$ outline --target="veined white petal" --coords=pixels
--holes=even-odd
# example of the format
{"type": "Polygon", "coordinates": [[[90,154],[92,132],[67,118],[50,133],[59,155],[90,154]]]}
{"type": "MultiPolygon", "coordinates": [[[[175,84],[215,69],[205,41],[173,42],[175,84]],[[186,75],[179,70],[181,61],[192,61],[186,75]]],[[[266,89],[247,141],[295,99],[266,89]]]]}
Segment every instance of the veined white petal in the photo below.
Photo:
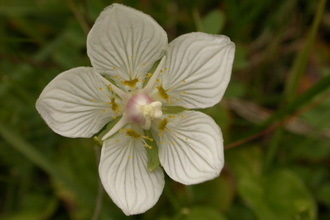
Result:
{"type": "Polygon", "coordinates": [[[230,79],[235,48],[234,44],[228,37],[221,35],[212,35],[204,33],[191,33],[180,36],[171,42],[168,49],[165,62],[162,69],[162,73],[159,78],[165,94],[160,91],[160,97],[165,99],[168,98],[167,102],[179,106],[187,108],[204,108],[213,106],[220,101],[224,93],[230,79]]]}
{"type": "Polygon", "coordinates": [[[102,149],[99,170],[101,180],[105,189],[116,205],[127,215],[132,215],[142,213],[154,206],[161,194],[164,186],[164,175],[162,169],[159,167],[153,171],[148,171],[147,164],[147,153],[145,148],[142,144],[140,139],[134,137],[133,131],[137,135],[141,133],[143,129],[135,130],[129,130],[130,133],[125,133],[130,126],[126,126],[123,130],[109,139],[105,140],[102,149]]]}
{"type": "Polygon", "coordinates": [[[159,156],[160,162],[168,175],[174,180],[187,185],[200,183],[214,178],[218,176],[224,164],[223,141],[221,130],[212,118],[201,112],[185,111],[177,115],[168,117],[163,119],[158,125],[154,122],[152,129],[154,137],[160,136],[160,140],[156,139],[159,149],[159,156]]]}
{"type": "Polygon", "coordinates": [[[155,62],[160,59],[167,47],[167,37],[166,33],[158,23],[154,19],[140,11],[120,4],[112,4],[102,12],[96,21],[87,38],[87,52],[93,66],[102,74],[107,74],[117,80],[122,82],[137,79],[141,82],[144,78],[145,74],[149,71],[155,62]]]}
{"type": "Polygon", "coordinates": [[[77,68],[71,69],[60,74],[56,77],[45,87],[36,103],[37,110],[48,125],[54,132],[67,137],[90,137],[97,132],[107,123],[112,120],[113,115],[115,114],[112,109],[111,98],[118,103],[119,101],[109,90],[106,84],[104,83],[100,74],[94,72],[94,69],[90,67],[79,67],[77,68]]]}
{"type": "Polygon", "coordinates": [[[123,113],[123,115],[121,119],[114,125],[115,126],[111,128],[111,130],[102,137],[102,141],[106,140],[108,138],[115,133],[120,129],[122,128],[131,121],[128,117],[126,113],[123,113]]]}

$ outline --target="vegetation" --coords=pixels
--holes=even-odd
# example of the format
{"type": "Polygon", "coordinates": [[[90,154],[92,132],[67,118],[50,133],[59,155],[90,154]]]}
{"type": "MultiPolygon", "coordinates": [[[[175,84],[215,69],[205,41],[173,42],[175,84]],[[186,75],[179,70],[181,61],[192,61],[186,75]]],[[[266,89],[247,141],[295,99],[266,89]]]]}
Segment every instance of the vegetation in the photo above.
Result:
{"type": "Polygon", "coordinates": [[[113,2],[104,0],[0,0],[0,7],[0,173],[0,218],[6,220],[41,220],[45,219],[64,220],[68,219],[79,220],[89,219],[112,220],[124,219],[157,220],[280,220],[330,219],[330,13],[330,5],[324,0],[247,0],[187,0],[179,1],[123,0],[118,2],[138,9],[152,16],[168,33],[170,41],[181,34],[197,31],[228,35],[236,45],[236,52],[232,78],[225,96],[220,104],[203,111],[213,117],[223,130],[226,149],[225,153],[226,163],[220,177],[208,182],[192,186],[184,186],[166,177],[165,189],[157,205],[143,215],[126,217],[112,202],[99,183],[97,167],[99,148],[92,139],[69,139],[55,134],[44,122],[35,109],[35,102],[44,87],[60,72],[78,66],[90,66],[85,44],[88,31],[101,11],[113,2]]]}

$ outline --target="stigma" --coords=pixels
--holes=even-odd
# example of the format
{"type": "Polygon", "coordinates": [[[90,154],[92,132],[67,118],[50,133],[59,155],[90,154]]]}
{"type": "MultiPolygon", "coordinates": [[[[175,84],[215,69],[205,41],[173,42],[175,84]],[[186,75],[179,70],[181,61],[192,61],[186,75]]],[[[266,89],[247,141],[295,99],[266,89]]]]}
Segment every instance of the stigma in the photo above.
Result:
{"type": "Polygon", "coordinates": [[[140,93],[132,96],[129,100],[126,106],[126,113],[130,120],[131,120],[140,125],[143,129],[148,130],[150,129],[152,120],[156,118],[160,118],[163,114],[161,110],[162,103],[159,101],[153,101],[151,97],[146,94],[142,93],[140,93]]]}

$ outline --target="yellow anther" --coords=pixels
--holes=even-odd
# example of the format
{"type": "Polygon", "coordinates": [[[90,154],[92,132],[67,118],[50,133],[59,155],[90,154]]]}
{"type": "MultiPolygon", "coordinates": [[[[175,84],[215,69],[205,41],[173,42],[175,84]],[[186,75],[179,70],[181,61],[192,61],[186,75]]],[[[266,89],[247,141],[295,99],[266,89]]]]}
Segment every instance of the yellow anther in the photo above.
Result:
{"type": "Polygon", "coordinates": [[[133,156],[128,156],[128,159],[131,159],[132,157],[133,156]]]}
{"type": "Polygon", "coordinates": [[[182,83],[186,83],[185,79],[184,81],[183,79],[182,83]]]}
{"type": "Polygon", "coordinates": [[[148,76],[148,78],[152,76],[151,72],[150,74],[149,72],[146,76],[147,78],[148,76]]]}
{"type": "Polygon", "coordinates": [[[142,66],[145,66],[146,64],[147,63],[142,63],[142,66]]]}
{"type": "Polygon", "coordinates": [[[185,140],[188,140],[188,138],[185,138],[185,140]]]}
{"type": "Polygon", "coordinates": [[[162,142],[161,140],[160,144],[164,144],[163,140],[162,142]]]}
{"type": "Polygon", "coordinates": [[[175,99],[176,102],[180,101],[178,100],[180,99],[175,99]]]}
{"type": "Polygon", "coordinates": [[[118,118],[116,116],[112,116],[113,120],[114,119],[118,118]]]}
{"type": "Polygon", "coordinates": [[[156,88],[158,89],[158,93],[160,97],[164,99],[168,102],[169,98],[168,94],[166,92],[162,86],[157,86],[156,88]]]}
{"type": "Polygon", "coordinates": [[[174,145],[174,142],[170,142],[171,145],[174,145]]]}
{"type": "Polygon", "coordinates": [[[95,102],[95,99],[90,100],[93,102],[95,102]]]}
{"type": "Polygon", "coordinates": [[[119,129],[119,132],[123,132],[123,129],[119,129]]]}
{"type": "Polygon", "coordinates": [[[186,94],[185,90],[184,92],[183,90],[182,94],[186,94]]]}
{"type": "Polygon", "coordinates": [[[95,141],[99,143],[100,141],[98,137],[96,136],[93,137],[94,141],[95,141]]]}
{"type": "Polygon", "coordinates": [[[167,118],[165,118],[159,123],[158,128],[161,132],[165,130],[163,129],[165,129],[168,122],[167,118]]]}
{"type": "Polygon", "coordinates": [[[158,79],[156,79],[156,82],[160,82],[160,80],[158,79]]]}
{"type": "Polygon", "coordinates": [[[167,69],[165,66],[164,70],[166,71],[167,69]]]}
{"type": "Polygon", "coordinates": [[[136,83],[137,83],[140,81],[136,78],[132,80],[128,80],[122,81],[120,83],[126,86],[128,86],[132,88],[135,87],[136,83]]]}
{"type": "Polygon", "coordinates": [[[107,110],[102,110],[103,113],[107,112],[105,111],[107,110]]]}
{"type": "Polygon", "coordinates": [[[140,139],[141,137],[137,132],[131,129],[126,129],[126,135],[137,139],[140,139]]]}
{"type": "Polygon", "coordinates": [[[111,105],[112,112],[113,111],[117,113],[117,110],[119,112],[118,108],[119,108],[118,104],[115,102],[115,98],[111,98],[111,103],[112,107],[111,105]]]}
{"type": "Polygon", "coordinates": [[[114,70],[118,68],[114,66],[113,68],[114,70]]]}
{"type": "Polygon", "coordinates": [[[119,77],[116,75],[113,77],[116,79],[119,77]]]}
{"type": "Polygon", "coordinates": [[[114,141],[118,143],[119,141],[120,140],[116,140],[114,141]]]}
{"type": "Polygon", "coordinates": [[[135,56],[130,56],[131,59],[135,58],[133,57],[135,56]]]}
{"type": "Polygon", "coordinates": [[[103,88],[101,87],[99,88],[100,92],[103,88]]]}

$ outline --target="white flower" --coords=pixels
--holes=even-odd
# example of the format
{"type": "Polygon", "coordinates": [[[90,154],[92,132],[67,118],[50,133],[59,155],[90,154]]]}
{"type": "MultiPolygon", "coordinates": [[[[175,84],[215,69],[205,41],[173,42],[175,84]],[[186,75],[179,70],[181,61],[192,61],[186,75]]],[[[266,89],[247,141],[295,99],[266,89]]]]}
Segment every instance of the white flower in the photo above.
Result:
{"type": "Polygon", "coordinates": [[[195,184],[218,177],[224,163],[222,132],[211,117],[199,112],[184,110],[211,107],[220,101],[229,82],[234,55],[235,46],[228,37],[221,35],[211,35],[203,33],[192,33],[183,35],[168,44],[166,33],[151,17],[132,8],[117,4],[113,4],[105,9],[96,21],[87,38],[87,51],[93,67],[79,67],[61,73],[46,86],[36,103],[36,107],[45,121],[54,132],[67,137],[91,137],[102,129],[108,122],[118,121],[113,127],[102,134],[103,144],[99,168],[100,177],[105,189],[112,199],[123,211],[127,215],[142,213],[149,209],[157,202],[164,186],[164,172],[158,165],[158,153],[160,163],[168,175],[174,180],[184,184],[195,184]]]}

